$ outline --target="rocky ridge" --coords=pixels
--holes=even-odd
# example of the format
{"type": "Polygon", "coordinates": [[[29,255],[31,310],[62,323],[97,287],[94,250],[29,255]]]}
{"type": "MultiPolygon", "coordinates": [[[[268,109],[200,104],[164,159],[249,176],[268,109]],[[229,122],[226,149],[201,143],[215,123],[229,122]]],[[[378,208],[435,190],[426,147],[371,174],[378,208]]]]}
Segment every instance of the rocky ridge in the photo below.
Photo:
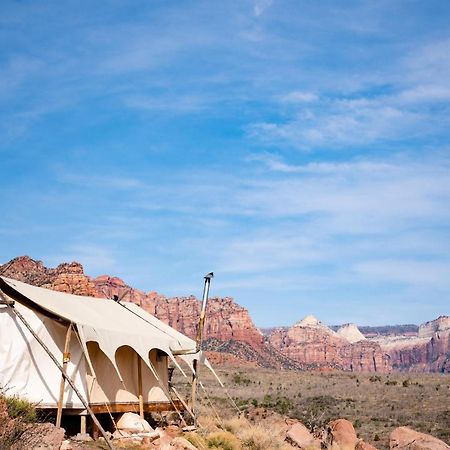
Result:
{"type": "MultiPolygon", "coordinates": [[[[205,344],[207,349],[216,353],[226,353],[236,359],[266,367],[328,370],[335,369],[358,371],[388,371],[392,368],[404,371],[427,371],[450,372],[450,317],[444,316],[422,325],[416,333],[414,326],[407,325],[403,336],[392,336],[391,326],[387,333],[372,334],[368,340],[353,324],[347,324],[335,332],[312,316],[308,316],[293,326],[273,329],[265,336],[255,327],[247,310],[234,302],[232,298],[212,298],[208,305],[208,318],[205,329],[205,344]]],[[[194,296],[168,298],[156,292],[145,292],[131,287],[119,278],[106,275],[92,278],[85,274],[82,265],[76,262],[59,264],[56,268],[48,268],[40,261],[34,260],[27,256],[21,256],[0,267],[0,274],[12,278],[39,286],[73,294],[112,298],[115,294],[121,299],[135,303],[176,329],[191,337],[195,336],[200,308],[200,301],[194,296]]]]}
{"type": "Polygon", "coordinates": [[[353,342],[335,332],[312,316],[308,316],[288,329],[279,329],[274,331],[269,338],[269,343],[283,354],[294,360],[303,362],[307,364],[313,364],[322,369],[335,369],[355,371],[380,372],[387,372],[391,369],[389,358],[377,343],[361,340],[353,342]]]}

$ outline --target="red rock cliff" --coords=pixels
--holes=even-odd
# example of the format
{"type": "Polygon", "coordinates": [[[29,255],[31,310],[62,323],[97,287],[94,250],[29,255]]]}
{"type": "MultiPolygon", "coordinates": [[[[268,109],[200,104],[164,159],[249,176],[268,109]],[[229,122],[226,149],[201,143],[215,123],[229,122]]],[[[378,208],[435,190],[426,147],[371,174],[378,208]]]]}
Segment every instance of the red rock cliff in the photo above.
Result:
{"type": "MultiPolygon", "coordinates": [[[[146,310],[174,328],[195,339],[201,304],[195,296],[168,298],[155,292],[147,293],[129,286],[120,278],[104,275],[93,279],[84,274],[83,266],[76,262],[61,264],[55,268],[46,268],[41,261],[36,261],[27,256],[21,256],[0,267],[0,274],[38,286],[64,292],[80,295],[111,298],[116,294],[122,300],[136,303],[146,310]]],[[[215,338],[221,341],[234,340],[247,343],[256,348],[261,347],[264,343],[263,335],[254,325],[247,310],[234,302],[233,298],[211,298],[208,304],[208,312],[204,335],[204,339],[215,338]]]]}
{"type": "MultiPolygon", "coordinates": [[[[272,332],[268,342],[254,325],[248,312],[230,298],[215,299],[209,302],[205,338],[211,340],[211,350],[228,351],[232,354],[268,367],[313,368],[334,368],[357,371],[388,371],[391,365],[396,369],[404,370],[450,372],[450,318],[445,316],[421,326],[418,337],[410,337],[394,342],[377,342],[370,340],[351,342],[311,318],[288,329],[277,329],[272,332]]],[[[0,267],[0,274],[12,278],[43,287],[74,294],[101,297],[111,297],[117,294],[122,300],[135,302],[149,312],[188,336],[195,337],[200,307],[199,301],[194,296],[167,298],[155,292],[144,292],[126,285],[121,279],[104,275],[94,279],[84,274],[83,267],[77,262],[61,264],[55,268],[47,268],[40,262],[23,255],[0,267]]]]}
{"type": "MultiPolygon", "coordinates": [[[[155,292],[146,293],[132,288],[118,278],[109,277],[105,275],[93,280],[99,296],[111,297],[117,295],[124,300],[136,303],[156,317],[190,337],[195,338],[201,305],[199,300],[195,296],[167,298],[155,292]]],[[[234,302],[233,298],[211,298],[208,303],[208,311],[204,335],[206,339],[213,337],[223,341],[234,340],[245,342],[257,347],[262,345],[264,341],[263,335],[254,325],[247,310],[234,302]]]]}
{"type": "Polygon", "coordinates": [[[313,364],[322,369],[331,368],[343,370],[373,372],[386,372],[390,370],[389,358],[381,349],[380,345],[363,340],[352,343],[340,336],[311,316],[310,315],[289,329],[280,329],[273,331],[268,341],[282,353],[295,360],[307,364],[313,364]]]}
{"type": "Polygon", "coordinates": [[[450,373],[450,316],[442,316],[437,319],[426,323],[419,327],[419,332],[417,337],[390,339],[380,339],[379,342],[383,349],[389,354],[393,368],[404,371],[425,372],[433,372],[450,373]]]}
{"type": "Polygon", "coordinates": [[[13,259],[8,263],[0,267],[0,274],[4,276],[28,283],[37,286],[55,290],[79,295],[92,296],[97,296],[97,292],[95,286],[90,277],[84,274],[82,265],[76,262],[59,264],[56,268],[46,268],[41,261],[34,260],[27,256],[22,256],[13,259]]]}

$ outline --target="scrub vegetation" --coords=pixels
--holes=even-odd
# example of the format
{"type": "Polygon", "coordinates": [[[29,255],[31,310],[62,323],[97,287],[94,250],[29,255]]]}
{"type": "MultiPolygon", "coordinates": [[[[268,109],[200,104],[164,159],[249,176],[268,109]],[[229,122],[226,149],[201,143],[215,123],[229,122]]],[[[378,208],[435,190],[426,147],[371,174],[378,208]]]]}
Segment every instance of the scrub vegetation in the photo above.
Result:
{"type": "Polygon", "coordinates": [[[9,449],[11,445],[15,442],[25,430],[30,423],[34,423],[37,421],[36,406],[26,400],[13,396],[8,395],[7,390],[0,388],[0,450],[9,449]]]}
{"type": "MultiPolygon", "coordinates": [[[[301,421],[312,431],[318,431],[333,419],[344,418],[352,421],[359,437],[381,449],[388,448],[389,434],[398,426],[409,426],[418,431],[428,433],[450,444],[450,376],[442,374],[420,374],[404,373],[382,374],[331,372],[326,373],[312,372],[279,371],[255,368],[240,368],[218,369],[218,373],[227,390],[221,388],[207,369],[202,369],[201,376],[205,390],[199,389],[200,407],[222,420],[229,420],[238,413],[236,408],[248,415],[266,414],[262,411],[272,411],[301,421]]],[[[190,380],[177,375],[174,380],[177,386],[186,396],[190,395],[190,380]]]]}

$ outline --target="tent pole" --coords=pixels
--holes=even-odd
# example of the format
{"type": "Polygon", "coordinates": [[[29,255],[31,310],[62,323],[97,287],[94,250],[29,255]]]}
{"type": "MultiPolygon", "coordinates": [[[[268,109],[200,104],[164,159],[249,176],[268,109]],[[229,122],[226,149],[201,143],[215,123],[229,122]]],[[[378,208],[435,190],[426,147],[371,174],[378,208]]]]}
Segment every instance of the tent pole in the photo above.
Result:
{"type": "Polygon", "coordinates": [[[194,358],[193,363],[193,375],[192,379],[191,400],[191,410],[193,414],[194,424],[195,427],[197,427],[196,401],[197,397],[197,393],[198,373],[198,360],[194,358]]]}
{"type": "Polygon", "coordinates": [[[10,310],[25,326],[49,356],[60,371],[62,375],[69,384],[79,398],[81,402],[91,417],[94,423],[99,429],[102,435],[105,439],[107,445],[110,450],[115,450],[107,435],[105,431],[101,425],[93,412],[89,406],[88,402],[83,398],[83,396],[74,383],[64,372],[63,368],[56,358],[51,352],[44,342],[41,339],[34,331],[26,320],[20,312],[12,305],[7,300],[4,296],[3,292],[0,289],[0,296],[7,305],[10,310]]]}
{"type": "Polygon", "coordinates": [[[141,418],[144,418],[144,407],[143,396],[142,375],[141,358],[138,354],[137,356],[138,360],[138,367],[137,365],[138,371],[138,387],[139,407],[139,413],[141,418]]]}
{"type": "MultiPolygon", "coordinates": [[[[201,351],[203,335],[203,330],[205,322],[206,313],[206,309],[208,300],[209,291],[211,280],[214,276],[213,271],[204,277],[204,288],[203,293],[202,304],[196,338],[196,353],[199,353],[201,351]]],[[[197,395],[197,387],[199,371],[198,363],[198,359],[193,359],[193,371],[191,399],[191,409],[194,415],[194,426],[197,426],[196,401],[197,395]]]]}
{"type": "MultiPolygon", "coordinates": [[[[65,375],[67,372],[67,366],[70,360],[70,343],[72,327],[72,324],[70,323],[67,330],[65,340],[63,355],[63,371],[65,375]]],[[[56,427],[60,428],[62,417],[62,411],[64,396],[65,380],[64,376],[61,376],[59,397],[56,421],[56,427]]]]}

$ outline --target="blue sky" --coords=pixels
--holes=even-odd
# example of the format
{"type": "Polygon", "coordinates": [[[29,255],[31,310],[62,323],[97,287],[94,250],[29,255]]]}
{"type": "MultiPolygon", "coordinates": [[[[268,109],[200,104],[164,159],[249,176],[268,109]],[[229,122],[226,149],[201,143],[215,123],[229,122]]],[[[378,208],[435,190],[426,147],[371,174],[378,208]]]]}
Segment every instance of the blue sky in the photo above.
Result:
{"type": "Polygon", "coordinates": [[[38,2],[25,0],[0,3],[0,197],[3,219],[0,225],[0,260],[4,262],[24,253],[53,267],[63,261],[79,260],[89,275],[116,274],[135,287],[171,295],[201,295],[202,275],[214,269],[213,295],[232,296],[249,310],[258,326],[290,325],[311,312],[330,325],[349,321],[364,324],[419,323],[450,312],[450,5],[449,1],[282,1],[276,0],[230,1],[38,2]]]}

